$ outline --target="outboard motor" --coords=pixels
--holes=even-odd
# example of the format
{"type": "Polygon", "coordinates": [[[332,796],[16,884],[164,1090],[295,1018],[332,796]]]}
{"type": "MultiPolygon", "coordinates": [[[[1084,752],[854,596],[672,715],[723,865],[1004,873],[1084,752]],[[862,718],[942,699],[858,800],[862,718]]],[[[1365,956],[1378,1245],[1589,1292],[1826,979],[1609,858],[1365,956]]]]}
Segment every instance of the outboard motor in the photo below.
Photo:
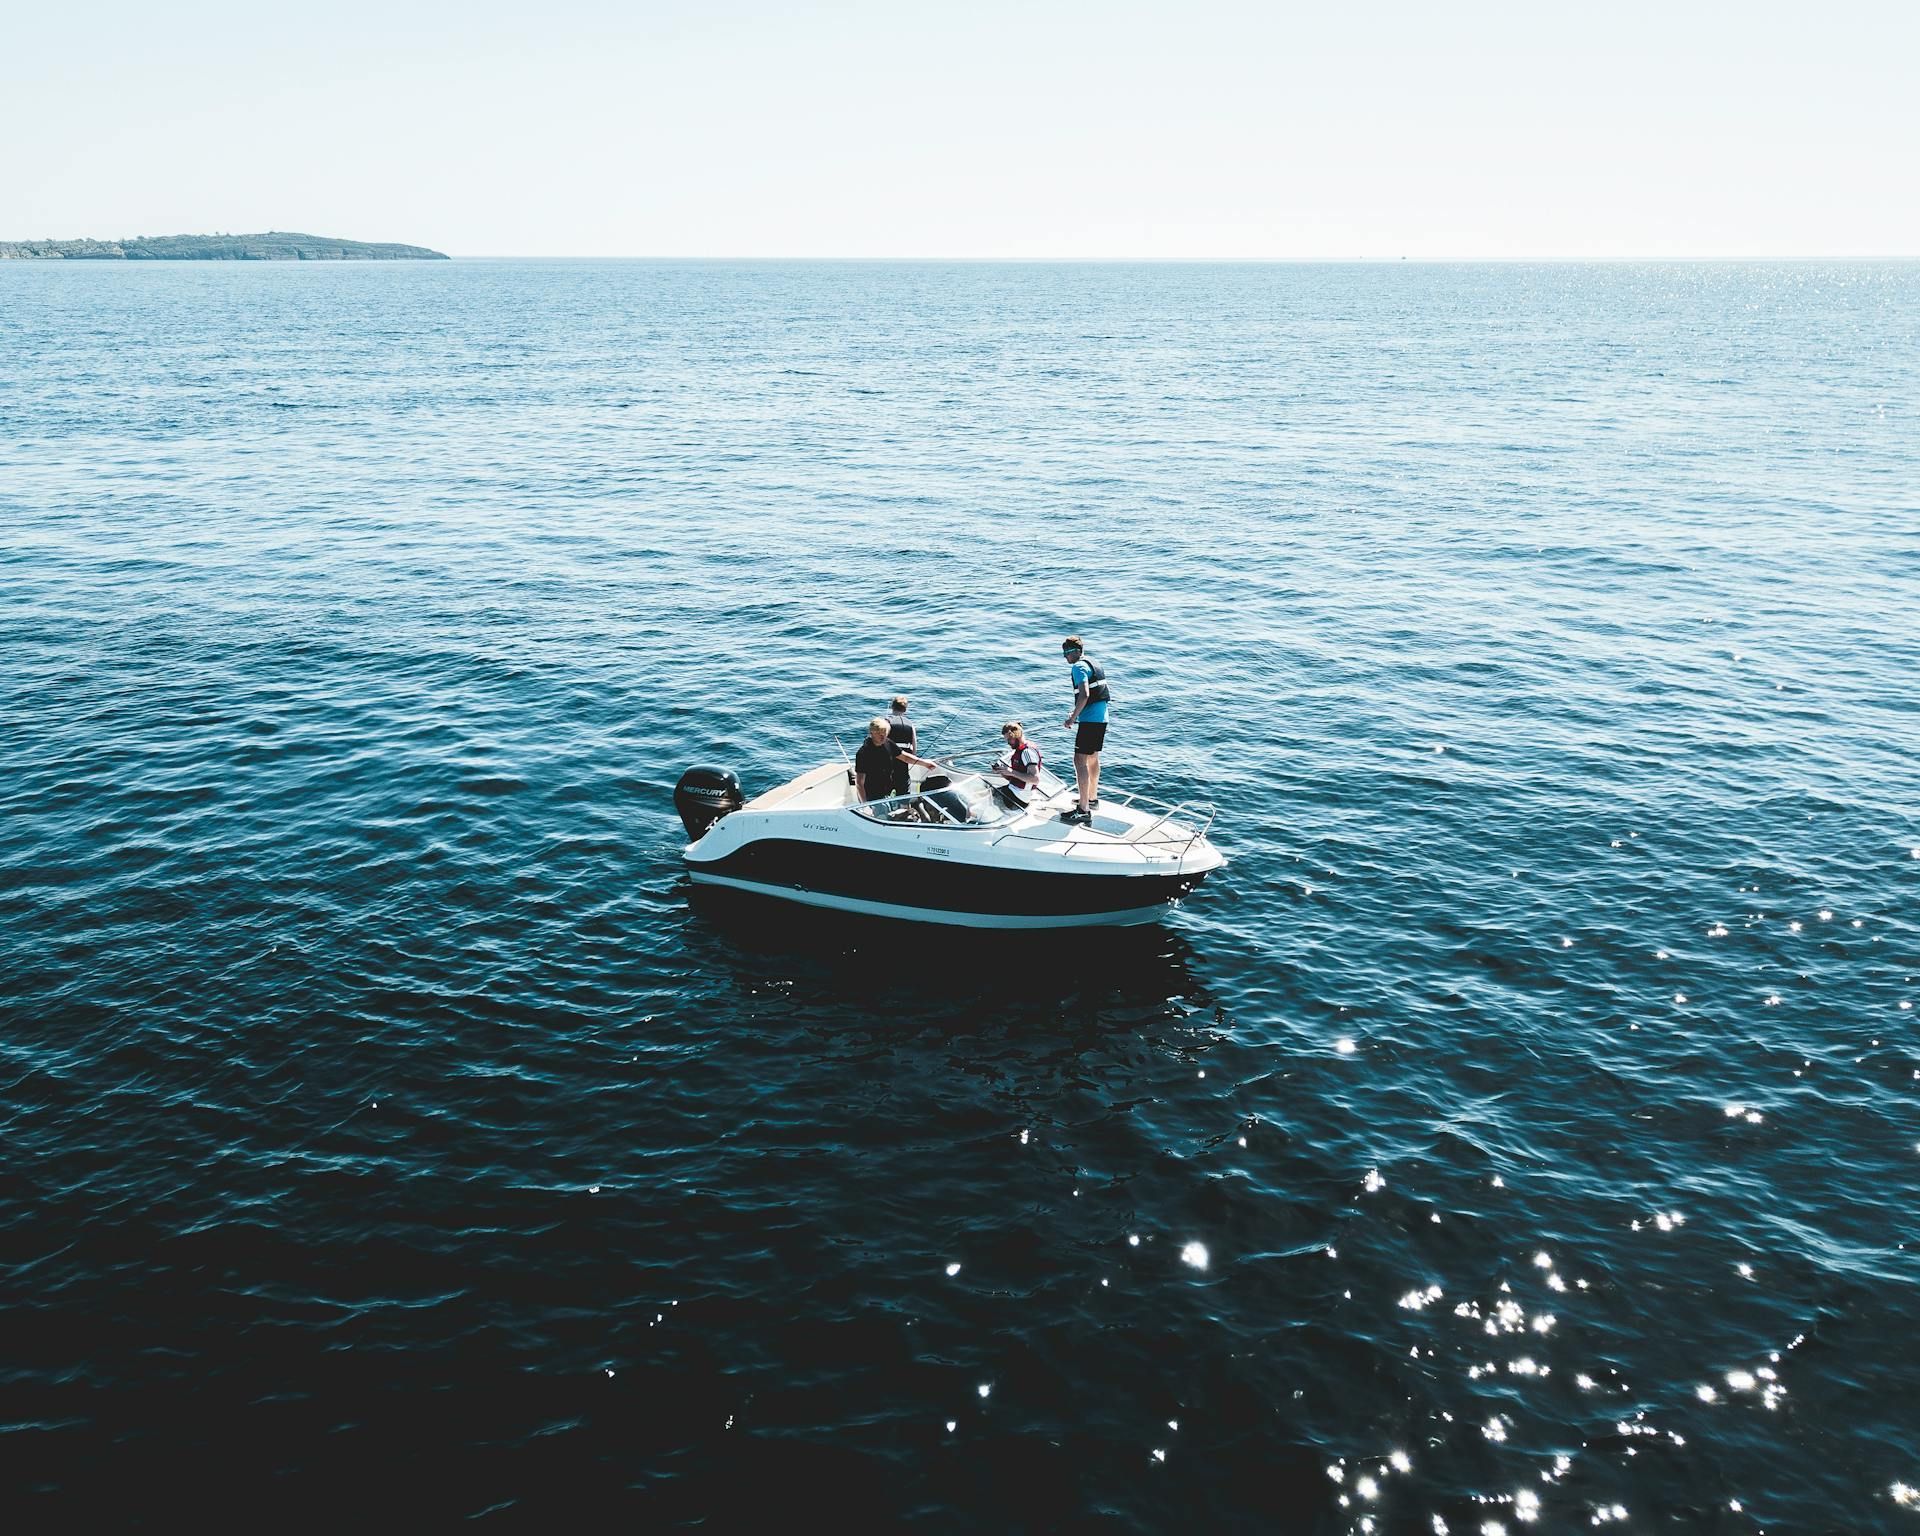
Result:
{"type": "Polygon", "coordinates": [[[744,804],[744,798],[738,778],[730,771],[707,767],[693,767],[683,774],[674,791],[674,803],[690,840],[697,841],[715,822],[744,804]]]}

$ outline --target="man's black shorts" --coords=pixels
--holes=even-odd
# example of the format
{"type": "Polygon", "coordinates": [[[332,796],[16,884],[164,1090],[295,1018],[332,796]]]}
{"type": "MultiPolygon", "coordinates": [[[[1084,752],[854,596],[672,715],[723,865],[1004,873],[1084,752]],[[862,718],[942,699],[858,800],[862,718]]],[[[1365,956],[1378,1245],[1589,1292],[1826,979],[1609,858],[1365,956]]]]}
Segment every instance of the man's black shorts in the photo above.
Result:
{"type": "Polygon", "coordinates": [[[1076,754],[1092,754],[1102,751],[1107,729],[1106,722],[1090,722],[1082,721],[1078,724],[1074,747],[1076,754]]]}

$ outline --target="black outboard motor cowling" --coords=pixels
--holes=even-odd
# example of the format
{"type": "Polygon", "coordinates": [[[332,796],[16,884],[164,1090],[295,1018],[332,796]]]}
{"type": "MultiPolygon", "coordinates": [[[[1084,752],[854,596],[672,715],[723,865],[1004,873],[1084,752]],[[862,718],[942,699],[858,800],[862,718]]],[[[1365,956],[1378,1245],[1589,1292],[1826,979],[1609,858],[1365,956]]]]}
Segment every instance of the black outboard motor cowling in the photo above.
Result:
{"type": "Polygon", "coordinates": [[[693,767],[683,774],[674,791],[674,803],[690,840],[697,841],[716,821],[745,803],[739,779],[730,771],[708,767],[693,767]]]}

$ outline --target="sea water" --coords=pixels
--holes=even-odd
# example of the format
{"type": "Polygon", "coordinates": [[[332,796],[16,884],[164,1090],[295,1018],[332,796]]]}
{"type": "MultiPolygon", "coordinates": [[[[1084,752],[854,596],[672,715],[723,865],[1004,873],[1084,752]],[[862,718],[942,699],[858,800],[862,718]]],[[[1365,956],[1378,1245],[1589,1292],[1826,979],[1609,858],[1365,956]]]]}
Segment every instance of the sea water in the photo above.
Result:
{"type": "Polygon", "coordinates": [[[181,1509],[535,1520],[606,1511],[632,1523],[978,1530],[1911,1529],[1920,1474],[1920,928],[1920,266],[1225,266],[460,262],[428,265],[0,265],[0,1462],[12,1515],[33,1522],[181,1509]],[[1102,786],[1213,802],[1228,867],[1158,927],[1114,936],[917,930],[690,901],[670,786],[694,762],[734,768],[752,793],[835,757],[901,691],[928,750],[978,749],[1015,715],[1066,771],[1066,632],[1108,666],[1116,695],[1102,786]]]}

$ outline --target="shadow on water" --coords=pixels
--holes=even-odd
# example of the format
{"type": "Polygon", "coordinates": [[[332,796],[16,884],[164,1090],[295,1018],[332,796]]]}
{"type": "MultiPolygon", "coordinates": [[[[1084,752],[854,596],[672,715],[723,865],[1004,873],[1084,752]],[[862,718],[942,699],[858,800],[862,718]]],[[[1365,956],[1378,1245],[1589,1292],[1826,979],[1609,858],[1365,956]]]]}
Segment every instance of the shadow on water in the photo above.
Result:
{"type": "Polygon", "coordinates": [[[825,1002],[837,996],[853,1009],[880,1010],[903,1006],[960,1028],[983,1017],[1034,1012],[1052,1017],[1093,1012],[1119,1020],[1214,1008],[1188,940],[1163,923],[1130,927],[1008,931],[967,929],[823,911],[780,900],[685,883],[680,887],[694,915],[686,930],[689,954],[705,967],[731,971],[743,985],[761,985],[774,976],[825,1002]]]}

